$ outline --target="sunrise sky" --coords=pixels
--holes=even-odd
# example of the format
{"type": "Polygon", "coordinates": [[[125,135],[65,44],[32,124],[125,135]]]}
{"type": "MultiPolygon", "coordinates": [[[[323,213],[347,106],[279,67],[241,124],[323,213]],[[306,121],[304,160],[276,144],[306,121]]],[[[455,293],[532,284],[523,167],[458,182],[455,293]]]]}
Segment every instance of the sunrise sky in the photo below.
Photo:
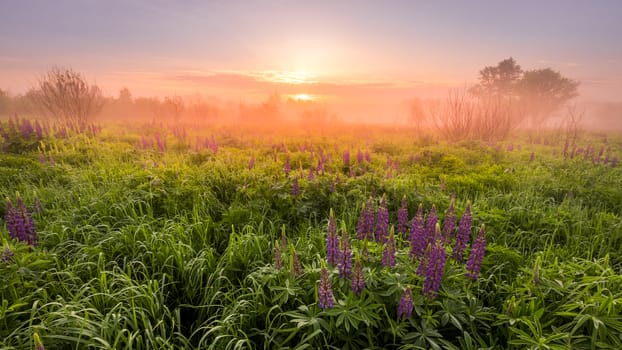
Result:
{"type": "Polygon", "coordinates": [[[0,6],[0,87],[14,94],[23,92],[35,82],[38,76],[54,65],[74,68],[99,84],[107,95],[114,95],[125,85],[136,96],[201,94],[227,100],[261,100],[273,93],[288,95],[304,94],[333,104],[398,104],[409,98],[442,95],[448,88],[475,83],[479,69],[511,56],[525,69],[550,67],[573,79],[581,81],[580,92],[584,100],[622,101],[622,0],[579,1],[561,0],[505,1],[205,1],[132,1],[2,0],[0,6]]]}

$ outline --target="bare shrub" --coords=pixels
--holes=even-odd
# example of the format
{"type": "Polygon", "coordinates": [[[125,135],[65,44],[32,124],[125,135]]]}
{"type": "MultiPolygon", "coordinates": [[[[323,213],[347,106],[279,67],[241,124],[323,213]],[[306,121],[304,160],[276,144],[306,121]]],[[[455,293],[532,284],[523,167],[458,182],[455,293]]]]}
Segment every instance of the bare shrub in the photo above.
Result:
{"type": "Polygon", "coordinates": [[[43,113],[65,122],[79,124],[86,124],[88,120],[93,114],[101,109],[104,101],[101,90],[97,85],[89,85],[83,75],[70,69],[54,67],[40,78],[36,88],[30,91],[36,105],[40,108],[43,113]]]}

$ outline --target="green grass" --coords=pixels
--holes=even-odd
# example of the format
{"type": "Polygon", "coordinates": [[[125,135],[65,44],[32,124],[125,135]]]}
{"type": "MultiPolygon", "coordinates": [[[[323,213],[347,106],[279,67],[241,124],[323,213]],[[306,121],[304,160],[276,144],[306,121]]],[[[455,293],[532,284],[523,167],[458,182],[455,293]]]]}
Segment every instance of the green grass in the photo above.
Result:
{"type": "MultiPolygon", "coordinates": [[[[14,201],[18,193],[31,210],[35,197],[41,200],[45,211],[33,215],[40,242],[35,248],[10,239],[5,223],[6,206],[0,206],[0,237],[15,255],[0,266],[0,349],[34,349],[33,334],[38,333],[47,349],[167,349],[190,348],[229,349],[379,348],[412,349],[620,349],[622,343],[622,167],[562,156],[563,142],[547,145],[531,143],[527,138],[512,140],[515,150],[473,142],[453,144],[413,139],[412,132],[376,128],[359,138],[357,131],[283,134],[222,127],[192,131],[186,141],[175,138],[170,129],[151,125],[131,130],[108,126],[97,136],[71,134],[66,138],[13,135],[0,141],[5,149],[0,155],[0,195],[14,201]],[[435,204],[442,224],[452,192],[456,199],[456,211],[459,219],[468,201],[472,203],[474,228],[486,224],[488,246],[478,281],[467,280],[463,263],[448,260],[438,298],[422,296],[423,279],[416,275],[417,263],[409,259],[405,237],[398,237],[397,267],[388,269],[380,266],[383,245],[370,244],[371,260],[365,263],[366,288],[359,297],[350,291],[350,281],[339,278],[336,268],[329,267],[336,306],[322,311],[317,304],[318,275],[325,261],[325,239],[330,208],[334,210],[338,226],[347,228],[355,257],[361,254],[362,243],[355,239],[359,212],[370,196],[376,201],[386,193],[391,225],[395,225],[401,198],[405,194],[411,219],[421,202],[427,212],[435,204]],[[414,315],[405,321],[396,318],[399,299],[407,284],[413,288],[414,315]],[[287,239],[284,271],[274,268],[274,249],[283,231],[287,239]],[[167,152],[141,148],[141,137],[152,139],[157,132],[166,139],[167,152]],[[198,135],[215,139],[219,150],[196,149],[194,139],[198,135]],[[301,277],[290,273],[291,251],[297,251],[305,271],[301,277]],[[325,170],[309,180],[309,170],[317,166],[322,154],[326,157],[325,170]],[[357,150],[369,151],[372,162],[357,163],[357,150]],[[399,162],[399,170],[387,178],[387,159],[399,162]],[[301,195],[292,195],[293,178],[299,178],[301,195]],[[282,167],[289,156],[293,172],[286,176],[282,167]],[[342,153],[350,151],[350,167],[343,166],[342,153]],[[253,169],[247,169],[251,155],[256,159],[253,169]],[[40,164],[39,153],[47,160],[40,164]]],[[[610,134],[607,143],[613,156],[621,150],[622,139],[610,134]]],[[[587,136],[579,147],[603,145],[602,136],[587,136]]]]}

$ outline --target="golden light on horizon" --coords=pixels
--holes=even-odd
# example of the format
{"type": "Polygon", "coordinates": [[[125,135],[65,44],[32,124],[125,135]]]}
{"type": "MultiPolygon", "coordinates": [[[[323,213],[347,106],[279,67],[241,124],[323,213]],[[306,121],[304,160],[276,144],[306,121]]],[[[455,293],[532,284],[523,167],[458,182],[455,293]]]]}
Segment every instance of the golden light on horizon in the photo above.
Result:
{"type": "Polygon", "coordinates": [[[316,100],[316,97],[312,95],[303,93],[301,94],[296,94],[291,96],[291,99],[295,101],[296,102],[312,102],[316,100]]]}
{"type": "Polygon", "coordinates": [[[305,84],[316,83],[315,79],[317,75],[313,73],[304,71],[277,71],[275,72],[271,72],[267,79],[273,82],[289,84],[305,84]]]}

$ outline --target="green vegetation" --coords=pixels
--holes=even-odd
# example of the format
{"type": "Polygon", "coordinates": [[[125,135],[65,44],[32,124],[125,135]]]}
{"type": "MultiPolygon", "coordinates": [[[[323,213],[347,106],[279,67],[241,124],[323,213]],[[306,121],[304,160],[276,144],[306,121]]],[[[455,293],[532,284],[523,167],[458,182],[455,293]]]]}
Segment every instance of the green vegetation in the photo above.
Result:
{"type": "Polygon", "coordinates": [[[181,348],[246,349],[383,348],[412,349],[621,349],[622,341],[622,167],[617,164],[622,138],[586,135],[577,145],[565,145],[560,135],[551,134],[541,138],[525,137],[495,144],[473,142],[454,144],[418,139],[411,130],[354,127],[311,131],[263,130],[249,126],[169,127],[148,124],[135,129],[110,125],[103,128],[39,125],[25,128],[26,120],[2,123],[0,163],[0,193],[11,205],[0,205],[0,241],[4,240],[0,265],[0,349],[33,349],[38,338],[47,349],[166,349],[181,348]],[[470,201],[473,225],[465,258],[481,226],[485,225],[487,246],[479,275],[474,281],[466,276],[465,262],[450,259],[452,243],[447,243],[447,258],[438,295],[422,293],[425,281],[417,272],[418,262],[409,257],[408,235],[398,233],[398,210],[404,195],[410,225],[420,203],[426,215],[435,205],[441,229],[453,194],[457,223],[470,201]],[[382,267],[384,244],[357,240],[357,222],[368,200],[378,207],[384,195],[397,246],[395,267],[382,267]],[[362,264],[365,287],[359,294],[351,291],[351,278],[341,278],[339,269],[325,260],[331,208],[339,237],[349,236],[355,263],[370,255],[362,264]],[[35,223],[36,245],[30,245],[10,235],[11,217],[21,201],[35,223]],[[319,308],[320,276],[326,265],[334,299],[332,307],[319,308]],[[411,300],[413,307],[411,317],[402,307],[411,300]]]}

